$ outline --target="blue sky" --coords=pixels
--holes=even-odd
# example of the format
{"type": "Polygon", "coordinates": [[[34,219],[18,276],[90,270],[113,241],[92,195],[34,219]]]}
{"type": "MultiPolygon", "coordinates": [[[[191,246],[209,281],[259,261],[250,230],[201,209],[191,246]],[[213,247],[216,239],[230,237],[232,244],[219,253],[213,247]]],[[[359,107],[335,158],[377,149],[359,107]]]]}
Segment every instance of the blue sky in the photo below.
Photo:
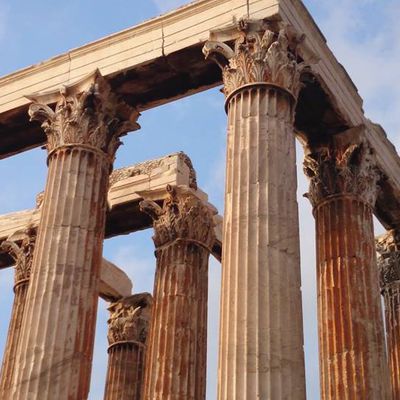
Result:
{"type": "MultiPolygon", "coordinates": [[[[369,118],[383,125],[393,143],[400,144],[400,82],[397,76],[400,65],[400,3],[396,0],[305,0],[306,4],[323,32],[336,56],[349,72],[365,101],[364,109],[369,118]]],[[[176,0],[152,0],[137,2],[122,0],[107,1],[99,0],[57,2],[46,0],[31,2],[19,0],[0,0],[0,76],[5,75],[16,70],[41,61],[109,34],[126,28],[187,2],[176,0]]],[[[142,129],[124,138],[124,144],[118,152],[115,166],[120,167],[181,150],[190,156],[197,171],[199,184],[222,214],[223,207],[226,119],[223,109],[223,97],[217,88],[146,112],[139,118],[142,129]]],[[[298,147],[299,183],[298,196],[300,209],[304,321],[308,400],[319,399],[315,278],[314,224],[309,203],[301,195],[308,189],[301,168],[302,150],[298,147]]],[[[35,204],[35,195],[44,188],[46,174],[45,151],[36,149],[0,162],[0,174],[2,178],[2,189],[0,193],[0,214],[30,208],[35,204]]],[[[125,270],[133,280],[135,292],[151,291],[155,263],[150,230],[112,239],[105,241],[104,255],[125,270]]],[[[209,368],[207,400],[216,399],[216,378],[220,265],[212,259],[210,266],[209,368]]],[[[90,400],[102,399],[107,359],[106,350],[106,303],[100,300],[90,400]]],[[[1,304],[0,335],[0,352],[3,349],[12,301],[12,269],[0,271],[0,300],[1,304]]]]}

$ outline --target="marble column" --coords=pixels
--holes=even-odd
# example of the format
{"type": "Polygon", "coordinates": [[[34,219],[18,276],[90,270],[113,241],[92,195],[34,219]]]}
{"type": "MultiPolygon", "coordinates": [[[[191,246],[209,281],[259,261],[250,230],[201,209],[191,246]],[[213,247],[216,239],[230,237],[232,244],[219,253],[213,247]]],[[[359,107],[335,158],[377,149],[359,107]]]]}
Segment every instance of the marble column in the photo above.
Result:
{"type": "Polygon", "coordinates": [[[204,400],[206,384],[207,299],[208,293],[208,259],[215,239],[213,227],[213,212],[210,207],[197,198],[190,189],[174,188],[168,186],[168,196],[162,208],[153,202],[145,201],[140,204],[142,210],[146,212],[153,218],[154,234],[153,239],[155,244],[157,263],[154,290],[154,303],[146,357],[143,399],[162,400],[166,399],[181,400],[204,400]]]}
{"type": "Polygon", "coordinates": [[[321,400],[347,399],[388,400],[388,386],[383,325],[377,272],[372,210],[376,199],[379,175],[375,167],[373,152],[363,140],[363,130],[354,129],[334,136],[329,143],[312,144],[306,150],[304,170],[310,181],[310,187],[307,196],[311,202],[316,223],[318,314],[321,400]]]}
{"type": "Polygon", "coordinates": [[[391,381],[391,391],[393,399],[400,399],[400,234],[398,230],[393,230],[377,240],[377,249],[379,254],[378,261],[378,267],[380,279],[381,293],[383,295],[385,306],[386,334],[390,377],[391,381]]]}
{"type": "Polygon", "coordinates": [[[106,80],[97,72],[84,80],[63,89],[58,93],[39,95],[35,97],[29,111],[31,119],[40,121],[47,137],[48,163],[49,168],[31,274],[24,316],[21,328],[21,341],[16,363],[12,394],[12,400],[83,400],[88,398],[97,308],[99,279],[105,224],[106,202],[109,175],[121,135],[137,128],[136,120],[138,113],[131,109],[114,94],[106,80]],[[56,100],[58,100],[54,110],[45,104],[56,100]]]}
{"type": "Polygon", "coordinates": [[[2,250],[8,252],[15,262],[14,289],[15,296],[12,309],[11,316],[0,375],[0,399],[11,399],[10,391],[12,386],[12,382],[15,369],[16,354],[18,349],[21,331],[22,320],[25,307],[27,293],[31,271],[33,256],[33,252],[36,239],[36,228],[28,227],[23,233],[22,238],[10,239],[3,242],[1,246],[2,250]]]}
{"type": "Polygon", "coordinates": [[[147,293],[141,293],[120,299],[109,306],[110,316],[108,323],[108,336],[109,346],[108,351],[109,357],[104,400],[140,400],[143,379],[146,343],[151,315],[152,301],[152,296],[147,293]]]}
{"type": "Polygon", "coordinates": [[[303,66],[297,63],[297,49],[300,38],[293,32],[262,21],[239,21],[238,36],[233,49],[220,42],[207,42],[203,50],[206,56],[215,60],[222,69],[228,126],[223,244],[218,400],[271,399],[305,399],[305,368],[304,363],[298,215],[295,140],[293,123],[295,107],[300,85],[299,75],[303,66]]]}

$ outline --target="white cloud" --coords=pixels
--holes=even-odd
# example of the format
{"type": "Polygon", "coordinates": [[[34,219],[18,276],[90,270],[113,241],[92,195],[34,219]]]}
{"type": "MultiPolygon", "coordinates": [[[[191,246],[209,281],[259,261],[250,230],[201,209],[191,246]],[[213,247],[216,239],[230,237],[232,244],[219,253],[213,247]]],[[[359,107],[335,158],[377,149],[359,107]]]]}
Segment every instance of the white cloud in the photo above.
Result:
{"type": "Polygon", "coordinates": [[[396,145],[400,145],[400,112],[400,81],[397,74],[400,69],[400,41],[396,39],[400,37],[400,3],[396,0],[388,0],[377,4],[371,0],[338,0],[334,4],[325,2],[320,4],[326,15],[319,23],[328,40],[328,44],[338,59],[343,64],[358,88],[363,99],[367,117],[382,125],[387,131],[389,137],[396,145]],[[372,17],[370,9],[379,14],[372,17]],[[368,7],[368,14],[364,7],[368,7]]]}

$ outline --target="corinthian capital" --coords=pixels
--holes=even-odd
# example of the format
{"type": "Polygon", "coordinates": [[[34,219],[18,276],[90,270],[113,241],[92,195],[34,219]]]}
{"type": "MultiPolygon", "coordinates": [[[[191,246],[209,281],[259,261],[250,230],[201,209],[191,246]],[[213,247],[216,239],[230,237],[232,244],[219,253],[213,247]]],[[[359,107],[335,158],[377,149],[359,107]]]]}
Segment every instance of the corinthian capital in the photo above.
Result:
{"type": "Polygon", "coordinates": [[[384,290],[388,286],[395,282],[400,283],[400,232],[396,230],[391,230],[386,234],[376,239],[376,248],[379,255],[378,258],[378,266],[381,289],[384,290]]]}
{"type": "Polygon", "coordinates": [[[309,199],[313,207],[317,206],[320,202],[332,195],[353,195],[358,197],[373,207],[376,201],[377,189],[377,182],[380,176],[375,164],[375,157],[373,151],[365,141],[343,143],[334,140],[330,143],[325,145],[313,147],[309,153],[304,157],[303,169],[310,182],[309,191],[305,196],[309,199]]]}
{"type": "Polygon", "coordinates": [[[22,233],[22,239],[20,235],[14,235],[7,240],[1,243],[1,249],[9,254],[15,262],[15,285],[22,281],[28,280],[30,277],[33,259],[33,255],[36,239],[36,228],[29,226],[22,233]]]}
{"type": "Polygon", "coordinates": [[[136,121],[140,114],[121,100],[112,90],[108,82],[97,71],[87,78],[71,86],[65,86],[60,91],[35,95],[29,97],[33,102],[29,109],[30,120],[36,120],[40,122],[47,136],[47,148],[49,152],[66,145],[87,145],[102,151],[107,154],[113,159],[116,151],[120,144],[120,136],[140,128],[136,121]],[[56,106],[54,110],[46,104],[56,102],[56,106]]]}
{"type": "Polygon", "coordinates": [[[237,26],[238,35],[233,48],[224,43],[215,41],[208,41],[203,48],[203,52],[206,58],[211,58],[219,65],[222,70],[224,85],[224,93],[227,97],[237,89],[247,84],[268,83],[279,87],[289,92],[296,98],[300,88],[300,73],[304,66],[297,54],[297,46],[305,37],[297,35],[291,27],[285,26],[277,28],[276,23],[272,23],[262,20],[240,20],[237,26]]]}
{"type": "Polygon", "coordinates": [[[149,322],[151,317],[152,297],[149,293],[141,293],[126,297],[121,299],[114,303],[112,303],[108,309],[110,312],[110,318],[108,321],[108,340],[110,345],[111,345],[121,342],[133,342],[145,344],[149,327],[149,322]]]}
{"type": "Polygon", "coordinates": [[[152,201],[143,200],[140,204],[141,210],[149,215],[153,220],[153,225],[155,233],[153,238],[156,248],[167,245],[179,240],[184,241],[189,241],[211,250],[215,240],[213,216],[213,212],[210,207],[198,198],[189,190],[183,190],[179,187],[175,188],[168,185],[167,188],[168,195],[162,207],[152,201]]]}

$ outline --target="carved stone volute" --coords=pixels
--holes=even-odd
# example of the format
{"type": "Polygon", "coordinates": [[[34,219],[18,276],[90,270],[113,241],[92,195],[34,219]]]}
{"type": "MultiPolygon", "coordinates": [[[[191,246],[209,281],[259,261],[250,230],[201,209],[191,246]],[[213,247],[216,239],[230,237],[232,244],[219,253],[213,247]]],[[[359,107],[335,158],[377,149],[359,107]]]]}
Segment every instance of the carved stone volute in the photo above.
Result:
{"type": "Polygon", "coordinates": [[[50,153],[60,147],[67,145],[86,145],[107,153],[113,159],[116,151],[120,144],[120,137],[130,131],[138,130],[139,126],[136,121],[139,116],[137,110],[130,107],[119,98],[112,90],[108,82],[97,72],[86,80],[83,85],[81,81],[71,86],[62,88],[56,96],[51,98],[57,98],[57,103],[54,110],[45,103],[46,99],[50,99],[49,95],[34,95],[29,97],[33,102],[29,109],[30,120],[36,120],[40,122],[47,136],[47,148],[50,153]]]}
{"type": "Polygon", "coordinates": [[[297,35],[291,27],[282,25],[278,28],[276,22],[270,22],[263,20],[240,20],[237,27],[239,33],[233,49],[223,42],[209,41],[204,45],[203,52],[206,58],[211,58],[219,65],[222,70],[224,85],[223,92],[227,98],[238,89],[248,84],[267,83],[281,88],[290,93],[296,98],[300,89],[300,73],[305,65],[299,59],[297,52],[297,45],[304,40],[304,36],[297,35]]]}
{"type": "Polygon", "coordinates": [[[387,234],[376,239],[376,248],[379,255],[378,258],[378,265],[380,285],[383,292],[386,288],[394,283],[398,283],[400,289],[400,232],[396,230],[390,230],[387,234]]]}
{"type": "Polygon", "coordinates": [[[377,194],[377,185],[380,175],[375,164],[375,157],[373,151],[365,142],[355,144],[337,145],[333,143],[328,145],[315,148],[305,156],[303,167],[304,172],[310,181],[309,192],[305,195],[310,201],[313,207],[315,207],[329,196],[338,195],[353,195],[358,197],[363,201],[373,207],[375,203],[377,194]]]}
{"type": "Polygon", "coordinates": [[[142,211],[147,213],[153,220],[154,234],[153,239],[157,249],[161,247],[174,243],[176,241],[189,241],[211,250],[215,240],[213,214],[210,208],[190,191],[184,192],[179,191],[175,188],[168,185],[167,188],[168,195],[162,207],[152,201],[145,200],[140,203],[140,207],[142,211]]]}
{"type": "Polygon", "coordinates": [[[114,303],[112,303],[108,309],[110,312],[110,318],[108,321],[108,339],[110,346],[122,342],[131,342],[145,344],[149,327],[150,317],[151,319],[152,297],[149,293],[141,293],[126,297],[121,299],[114,303]]]}
{"type": "Polygon", "coordinates": [[[28,226],[22,235],[22,241],[20,236],[16,235],[15,241],[12,237],[1,243],[1,249],[9,254],[15,262],[15,286],[22,282],[29,280],[31,272],[33,258],[33,254],[36,240],[36,227],[28,226]]]}

